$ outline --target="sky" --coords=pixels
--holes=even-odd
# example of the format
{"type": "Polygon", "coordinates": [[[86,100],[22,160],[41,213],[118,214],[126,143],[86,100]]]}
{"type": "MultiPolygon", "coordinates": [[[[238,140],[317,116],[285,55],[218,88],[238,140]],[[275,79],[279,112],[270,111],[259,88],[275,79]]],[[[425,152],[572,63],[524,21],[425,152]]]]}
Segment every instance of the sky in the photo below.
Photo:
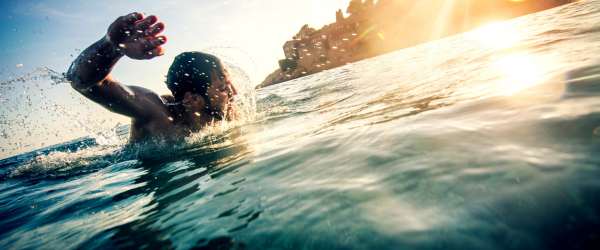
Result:
{"type": "Polygon", "coordinates": [[[44,66],[57,72],[65,72],[70,64],[81,51],[105,35],[107,27],[118,17],[135,11],[156,15],[167,25],[164,33],[168,38],[165,55],[154,59],[141,61],[124,58],[115,67],[112,77],[126,84],[143,86],[162,94],[168,92],[164,82],[167,69],[176,55],[185,51],[204,51],[218,55],[227,62],[242,68],[250,78],[251,84],[257,85],[270,73],[278,67],[277,61],[284,57],[282,45],[294,35],[304,23],[317,28],[335,21],[336,9],[345,9],[349,0],[138,0],[122,1],[114,0],[92,1],[58,0],[2,0],[0,4],[0,34],[3,44],[0,48],[0,106],[8,107],[0,111],[2,117],[18,122],[19,126],[0,121],[0,158],[85,135],[89,130],[81,127],[92,122],[87,120],[88,116],[111,124],[127,121],[124,117],[112,114],[81,98],[66,86],[54,86],[35,80],[5,84],[13,79],[26,75],[44,66]]]}
{"type": "Polygon", "coordinates": [[[206,50],[226,54],[234,60],[239,61],[256,84],[261,81],[277,67],[277,60],[284,57],[281,47],[285,41],[289,39],[306,23],[318,28],[335,20],[335,11],[340,8],[345,9],[349,0],[169,0],[127,1],[105,0],[101,1],[33,0],[4,0],[0,5],[3,13],[0,17],[0,30],[4,45],[0,50],[0,55],[3,59],[0,65],[0,79],[5,79],[41,66],[45,66],[61,72],[65,71],[78,52],[103,36],[108,26],[116,17],[135,11],[157,15],[166,25],[165,35],[169,38],[165,56],[149,61],[128,61],[117,66],[118,77],[134,81],[161,81],[172,59],[180,52],[190,50],[206,50]]]}

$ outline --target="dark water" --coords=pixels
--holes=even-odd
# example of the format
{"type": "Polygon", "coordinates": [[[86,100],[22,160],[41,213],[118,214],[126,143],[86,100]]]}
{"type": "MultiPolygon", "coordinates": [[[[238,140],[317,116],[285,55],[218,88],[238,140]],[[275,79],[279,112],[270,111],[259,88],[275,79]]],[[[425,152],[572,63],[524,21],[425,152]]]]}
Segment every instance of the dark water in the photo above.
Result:
{"type": "Polygon", "coordinates": [[[600,244],[600,50],[600,1],[585,1],[483,28],[476,31],[378,57],[258,91],[257,117],[240,125],[227,125],[193,136],[186,144],[160,148],[130,148],[119,145],[78,145],[79,150],[66,149],[2,161],[0,189],[0,247],[4,249],[48,248],[283,249],[593,249],[600,244]]]}

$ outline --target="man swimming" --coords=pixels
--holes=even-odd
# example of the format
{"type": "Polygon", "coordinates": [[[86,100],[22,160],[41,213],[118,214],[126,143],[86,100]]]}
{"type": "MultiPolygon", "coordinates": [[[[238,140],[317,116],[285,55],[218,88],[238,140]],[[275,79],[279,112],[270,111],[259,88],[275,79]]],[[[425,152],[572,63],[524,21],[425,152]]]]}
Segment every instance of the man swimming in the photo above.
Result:
{"type": "Polygon", "coordinates": [[[151,138],[165,140],[180,139],[209,125],[214,121],[234,119],[235,108],[232,102],[237,92],[220,60],[215,56],[200,52],[185,52],[177,56],[168,71],[166,83],[172,95],[160,96],[150,90],[136,86],[126,86],[113,79],[110,74],[113,67],[123,56],[139,60],[151,59],[164,54],[162,46],[167,42],[166,36],[159,36],[166,26],[153,15],[145,17],[139,12],[120,17],[110,25],[105,36],[82,52],[69,68],[67,75],[73,88],[86,97],[113,112],[132,118],[130,140],[136,142],[151,138]]]}

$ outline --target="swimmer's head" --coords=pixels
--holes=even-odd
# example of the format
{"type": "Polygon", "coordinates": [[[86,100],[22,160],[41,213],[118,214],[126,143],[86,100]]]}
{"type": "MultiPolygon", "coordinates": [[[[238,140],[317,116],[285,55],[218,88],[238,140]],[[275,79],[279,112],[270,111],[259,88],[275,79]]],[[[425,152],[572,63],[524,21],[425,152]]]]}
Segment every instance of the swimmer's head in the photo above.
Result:
{"type": "Polygon", "coordinates": [[[224,71],[221,61],[216,56],[205,53],[193,51],[195,52],[185,52],[178,55],[174,60],[168,71],[166,82],[167,86],[172,93],[176,101],[181,101],[187,92],[200,95],[206,98],[207,96],[207,89],[210,87],[212,74],[219,73],[224,71]]]}
{"type": "Polygon", "coordinates": [[[184,52],[176,57],[169,69],[166,82],[167,86],[171,91],[176,102],[181,102],[188,111],[194,112],[200,109],[207,109],[216,114],[222,114],[231,108],[231,103],[237,92],[230,79],[227,71],[219,59],[215,56],[200,52],[184,52]],[[198,105],[203,102],[205,105],[198,105]]]}

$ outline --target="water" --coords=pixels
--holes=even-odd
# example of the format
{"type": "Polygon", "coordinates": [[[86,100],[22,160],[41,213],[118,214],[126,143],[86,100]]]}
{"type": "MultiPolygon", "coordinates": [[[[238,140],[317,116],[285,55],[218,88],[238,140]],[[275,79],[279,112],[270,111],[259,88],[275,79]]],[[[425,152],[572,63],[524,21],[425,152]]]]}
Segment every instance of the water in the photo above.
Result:
{"type": "Polygon", "coordinates": [[[600,37],[600,1],[584,1],[364,61],[260,90],[257,96],[257,115],[252,121],[236,126],[217,127],[169,149],[131,148],[106,144],[3,161],[0,189],[0,246],[4,249],[43,248],[84,248],[271,249],[592,249],[600,242],[600,173],[598,153],[600,149],[600,37]]]}

